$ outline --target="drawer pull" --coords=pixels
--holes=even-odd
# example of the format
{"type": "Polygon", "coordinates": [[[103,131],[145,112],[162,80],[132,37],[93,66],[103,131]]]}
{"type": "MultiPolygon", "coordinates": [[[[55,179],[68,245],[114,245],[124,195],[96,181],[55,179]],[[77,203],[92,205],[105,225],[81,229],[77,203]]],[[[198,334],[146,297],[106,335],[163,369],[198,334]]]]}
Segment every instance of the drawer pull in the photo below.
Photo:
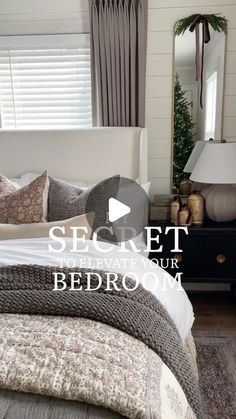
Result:
{"type": "Polygon", "coordinates": [[[221,264],[225,262],[226,260],[226,256],[223,254],[219,254],[218,256],[217,254],[216,261],[221,264]]]}
{"type": "Polygon", "coordinates": [[[183,259],[183,255],[180,253],[178,253],[174,255],[174,258],[178,261],[176,262],[181,262],[183,259]]]}

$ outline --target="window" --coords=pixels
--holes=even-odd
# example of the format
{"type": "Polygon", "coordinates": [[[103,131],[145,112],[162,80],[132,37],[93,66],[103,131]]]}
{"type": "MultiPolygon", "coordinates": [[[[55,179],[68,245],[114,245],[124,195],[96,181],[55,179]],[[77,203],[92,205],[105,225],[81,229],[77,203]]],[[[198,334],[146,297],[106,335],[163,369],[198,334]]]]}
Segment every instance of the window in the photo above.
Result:
{"type": "Polygon", "coordinates": [[[217,92],[217,72],[215,72],[207,79],[206,84],[206,110],[205,131],[205,140],[209,140],[211,138],[215,139],[216,120],[217,92]]]}
{"type": "Polygon", "coordinates": [[[0,112],[2,129],[47,129],[51,128],[58,129],[87,127],[92,125],[91,116],[91,90],[90,67],[90,54],[89,35],[85,34],[72,35],[20,36],[0,37],[0,112]]]}

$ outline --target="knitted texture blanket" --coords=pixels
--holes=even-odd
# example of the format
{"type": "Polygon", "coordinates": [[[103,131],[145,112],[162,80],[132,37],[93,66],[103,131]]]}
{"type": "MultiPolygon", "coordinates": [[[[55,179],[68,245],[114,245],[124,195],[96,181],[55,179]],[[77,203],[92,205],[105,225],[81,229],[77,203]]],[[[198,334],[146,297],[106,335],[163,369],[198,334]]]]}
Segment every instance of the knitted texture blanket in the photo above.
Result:
{"type": "MultiPolygon", "coordinates": [[[[174,324],[164,308],[154,296],[140,285],[134,291],[128,291],[122,287],[122,276],[118,276],[116,283],[120,291],[114,289],[106,292],[107,282],[106,272],[102,271],[95,271],[91,276],[91,285],[94,289],[97,284],[97,273],[102,279],[101,287],[96,291],[86,292],[87,282],[87,275],[88,269],[79,269],[81,291],[69,291],[71,273],[76,271],[76,269],[24,265],[0,267],[0,313],[25,314],[38,314],[62,316],[76,316],[98,321],[119,329],[140,340],[160,356],[163,361],[176,377],[184,392],[190,405],[195,413],[197,418],[202,419],[203,415],[201,405],[201,399],[197,379],[188,356],[184,350],[182,342],[174,324]],[[53,291],[54,285],[53,273],[60,272],[65,274],[65,280],[68,286],[65,291],[53,291]]],[[[126,280],[126,287],[133,289],[133,280],[126,280]]]]}

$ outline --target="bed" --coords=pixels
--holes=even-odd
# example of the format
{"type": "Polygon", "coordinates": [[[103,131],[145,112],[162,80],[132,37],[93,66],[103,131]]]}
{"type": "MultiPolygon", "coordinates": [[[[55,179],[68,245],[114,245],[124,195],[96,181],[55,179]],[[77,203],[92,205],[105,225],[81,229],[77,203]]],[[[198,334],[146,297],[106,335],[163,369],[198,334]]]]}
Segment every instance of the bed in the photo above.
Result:
{"type": "MultiPolygon", "coordinates": [[[[81,273],[82,292],[72,291],[66,288],[66,293],[52,291],[52,273],[55,268],[68,279],[75,269],[68,266],[67,262],[71,259],[71,238],[65,238],[66,247],[60,256],[48,252],[50,238],[0,240],[0,419],[99,418],[116,418],[120,417],[153,419],[202,418],[201,403],[198,385],[195,348],[191,333],[194,317],[191,304],[185,292],[170,277],[166,283],[166,273],[155,264],[144,257],[131,251],[125,252],[125,258],[120,253],[119,246],[102,243],[103,254],[96,249],[92,240],[86,240],[87,250],[86,254],[80,249],[73,257],[81,273]],[[105,289],[106,274],[114,271],[117,275],[117,284],[121,285],[125,275],[130,287],[133,283],[131,272],[138,278],[144,277],[147,271],[158,277],[158,286],[152,291],[145,290],[140,283],[134,292],[105,289]],[[101,289],[87,294],[84,290],[86,273],[91,272],[92,284],[97,274],[101,276],[101,289]]],[[[88,130],[20,132],[9,131],[0,133],[0,172],[10,178],[16,178],[25,173],[41,173],[46,167],[52,176],[66,181],[77,180],[91,185],[116,174],[138,181],[142,184],[147,182],[147,130],[136,128],[97,128],[88,130]]]]}

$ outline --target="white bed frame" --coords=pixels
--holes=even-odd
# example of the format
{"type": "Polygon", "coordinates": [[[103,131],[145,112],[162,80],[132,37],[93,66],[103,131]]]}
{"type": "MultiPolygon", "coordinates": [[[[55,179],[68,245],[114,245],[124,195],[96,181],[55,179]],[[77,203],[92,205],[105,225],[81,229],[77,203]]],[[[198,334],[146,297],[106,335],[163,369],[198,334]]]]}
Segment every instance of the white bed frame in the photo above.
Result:
{"type": "Polygon", "coordinates": [[[62,130],[0,130],[0,173],[11,178],[18,177],[23,174],[29,172],[41,172],[47,169],[52,176],[66,180],[77,180],[88,183],[94,183],[116,174],[135,180],[138,178],[140,183],[146,183],[148,179],[147,167],[148,151],[147,130],[139,128],[112,128],[98,128],[62,130]]]}

